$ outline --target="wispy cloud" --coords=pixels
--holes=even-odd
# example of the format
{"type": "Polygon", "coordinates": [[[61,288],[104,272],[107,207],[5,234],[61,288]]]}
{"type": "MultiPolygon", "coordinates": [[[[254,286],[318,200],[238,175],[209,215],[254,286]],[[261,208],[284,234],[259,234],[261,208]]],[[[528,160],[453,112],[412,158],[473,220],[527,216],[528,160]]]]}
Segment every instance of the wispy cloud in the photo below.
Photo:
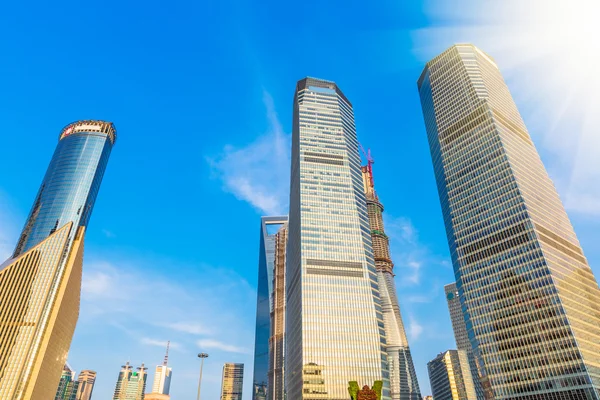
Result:
{"type": "Polygon", "coordinates": [[[205,335],[211,333],[210,329],[198,323],[192,322],[177,322],[173,323],[167,323],[162,326],[177,331],[189,334],[198,335],[205,335]]]}
{"type": "Polygon", "coordinates": [[[415,53],[424,62],[454,43],[471,41],[496,59],[547,168],[559,191],[567,209],[586,215],[600,216],[600,135],[598,135],[600,99],[596,94],[600,88],[600,79],[596,67],[600,51],[596,19],[600,12],[600,3],[588,0],[558,1],[536,0],[523,1],[519,0],[492,1],[468,0],[459,8],[440,0],[427,1],[425,9],[431,22],[430,26],[413,32],[415,53]]]}
{"type": "Polygon", "coordinates": [[[202,339],[197,341],[197,345],[201,350],[208,349],[216,349],[231,353],[250,354],[250,350],[245,348],[233,345],[220,341],[213,339],[202,339]]]}
{"type": "Polygon", "coordinates": [[[424,329],[423,325],[422,325],[411,315],[409,317],[408,334],[411,340],[411,341],[415,341],[419,340],[419,339],[423,333],[424,329]]]}
{"type": "Polygon", "coordinates": [[[395,265],[395,273],[400,284],[411,286],[420,285],[424,268],[437,266],[447,261],[442,258],[432,254],[428,246],[419,239],[418,231],[415,227],[410,219],[405,217],[394,217],[384,213],[386,231],[390,239],[391,254],[395,265]]]}
{"type": "MultiPolygon", "coordinates": [[[[142,344],[164,348],[166,349],[168,341],[166,340],[160,340],[146,337],[142,337],[140,340],[142,344]]],[[[169,342],[169,349],[176,350],[178,351],[182,349],[182,346],[177,342],[171,342],[173,341],[169,342]]]]}
{"type": "Polygon", "coordinates": [[[221,154],[206,158],[211,167],[213,176],[222,181],[223,189],[231,193],[239,199],[249,203],[263,213],[271,215],[286,213],[288,207],[290,159],[291,140],[290,135],[285,132],[278,118],[272,98],[265,90],[263,97],[269,127],[268,131],[253,142],[244,147],[237,147],[230,145],[225,146],[221,154]]]}
{"type": "Polygon", "coordinates": [[[115,238],[116,236],[113,232],[106,229],[102,229],[102,232],[105,236],[106,237],[110,239],[111,238],[115,238]]]}

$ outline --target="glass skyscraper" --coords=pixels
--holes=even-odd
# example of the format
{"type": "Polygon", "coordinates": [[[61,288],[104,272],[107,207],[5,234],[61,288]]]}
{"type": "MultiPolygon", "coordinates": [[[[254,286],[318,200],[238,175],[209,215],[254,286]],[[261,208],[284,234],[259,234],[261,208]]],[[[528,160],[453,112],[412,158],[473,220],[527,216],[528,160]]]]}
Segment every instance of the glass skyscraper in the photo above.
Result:
{"type": "Polygon", "coordinates": [[[13,255],[11,259],[0,265],[0,392],[3,397],[13,399],[48,399],[54,397],[68,352],[78,317],[81,284],[84,235],[112,147],[116,139],[116,131],[112,123],[100,121],[80,121],[69,125],[61,131],[58,144],[13,255]]]}
{"type": "Polygon", "coordinates": [[[377,380],[383,381],[383,399],[389,399],[390,395],[385,333],[377,273],[374,260],[369,222],[364,192],[352,104],[334,82],[306,77],[297,83],[294,99],[290,207],[288,242],[286,261],[286,331],[285,383],[287,399],[315,399],[344,400],[348,398],[348,381],[357,381],[360,387],[373,384],[377,380]]]}
{"type": "Polygon", "coordinates": [[[276,242],[276,236],[279,230],[287,221],[287,216],[267,216],[261,218],[258,275],[256,330],[255,335],[254,369],[253,374],[253,400],[266,400],[267,392],[269,369],[269,342],[271,335],[271,314],[273,311],[273,285],[275,264],[276,242]]]}
{"type": "Polygon", "coordinates": [[[363,182],[371,231],[375,264],[377,271],[387,342],[386,346],[390,379],[390,391],[392,400],[422,400],[412,358],[396,292],[393,270],[394,265],[391,259],[389,245],[389,239],[385,232],[383,217],[383,206],[374,188],[374,182],[371,159],[367,166],[362,167],[363,182]]]}
{"type": "Polygon", "coordinates": [[[496,399],[549,400],[600,399],[600,291],[556,190],[545,169],[495,61],[475,46],[463,44],[454,46],[428,62],[418,82],[423,112],[458,290],[467,330],[479,369],[488,379],[496,399]]]}

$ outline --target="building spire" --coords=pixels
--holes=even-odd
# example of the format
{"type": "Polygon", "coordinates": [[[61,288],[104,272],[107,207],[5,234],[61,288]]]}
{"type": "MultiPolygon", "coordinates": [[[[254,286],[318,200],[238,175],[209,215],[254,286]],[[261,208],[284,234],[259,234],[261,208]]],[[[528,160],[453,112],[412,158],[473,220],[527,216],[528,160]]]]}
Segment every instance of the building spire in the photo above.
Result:
{"type": "Polygon", "coordinates": [[[169,351],[170,341],[167,342],[166,352],[163,363],[164,366],[167,366],[168,362],[168,355],[169,351]]]}

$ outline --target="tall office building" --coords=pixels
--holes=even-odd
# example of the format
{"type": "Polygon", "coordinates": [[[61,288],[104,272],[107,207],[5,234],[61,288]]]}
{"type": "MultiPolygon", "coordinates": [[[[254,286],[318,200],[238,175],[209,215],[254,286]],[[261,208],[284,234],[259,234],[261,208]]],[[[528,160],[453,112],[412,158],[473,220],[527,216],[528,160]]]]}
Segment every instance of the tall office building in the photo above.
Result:
{"type": "Polygon", "coordinates": [[[156,366],[154,381],[152,389],[152,394],[169,394],[171,378],[172,376],[172,368],[168,367],[168,358],[169,346],[170,342],[168,342],[165,357],[162,365],[156,366]]]}
{"type": "Polygon", "coordinates": [[[449,350],[440,354],[434,359],[428,363],[428,371],[434,400],[476,400],[477,396],[475,390],[466,352],[454,350],[449,350]]]}
{"type": "Polygon", "coordinates": [[[122,366],[117,380],[113,397],[113,400],[144,400],[147,376],[147,368],[145,368],[143,364],[134,371],[133,367],[127,361],[126,365],[122,366]]]}
{"type": "Polygon", "coordinates": [[[268,216],[261,218],[258,273],[257,306],[253,379],[253,400],[265,400],[267,397],[267,391],[269,371],[269,352],[271,332],[271,314],[273,311],[273,289],[276,245],[276,236],[280,229],[287,221],[287,216],[268,216]]]}
{"type": "Polygon", "coordinates": [[[286,330],[285,384],[287,399],[348,399],[348,381],[357,381],[360,387],[383,381],[382,398],[389,399],[390,393],[384,325],[377,274],[374,260],[352,105],[335,83],[306,77],[297,83],[294,100],[289,228],[286,264],[286,330]]]}
{"type": "Polygon", "coordinates": [[[65,364],[60,378],[58,387],[54,399],[57,400],[76,400],[76,396],[78,388],[79,382],[75,378],[75,373],[68,364],[65,364]]]}
{"type": "Polygon", "coordinates": [[[96,376],[97,375],[95,371],[88,370],[84,370],[79,373],[78,379],[78,388],[76,398],[76,400],[91,400],[93,392],[96,376]]]}
{"type": "Polygon", "coordinates": [[[479,369],[488,379],[496,399],[551,400],[568,399],[600,399],[600,291],[556,190],[543,165],[494,59],[472,45],[455,45],[428,63],[418,81],[423,111],[454,270],[467,330],[479,369]]]}
{"type": "Polygon", "coordinates": [[[225,363],[223,368],[221,394],[220,400],[242,400],[243,378],[244,364],[236,363],[225,363]]]}
{"type": "Polygon", "coordinates": [[[113,124],[100,121],[81,121],[69,125],[60,132],[59,141],[17,245],[12,258],[0,265],[0,391],[3,397],[15,400],[23,399],[44,400],[52,398],[55,394],[66,359],[78,317],[81,283],[84,235],[116,135],[113,124]]]}
{"type": "Polygon", "coordinates": [[[372,161],[369,156],[368,165],[362,167],[363,183],[371,232],[372,244],[376,269],[379,282],[379,286],[387,343],[386,347],[390,380],[390,390],[392,400],[421,400],[421,396],[414,366],[404,326],[396,293],[393,270],[393,263],[390,256],[389,239],[385,232],[382,213],[384,209],[374,188],[374,181],[372,169],[372,161]]]}
{"type": "Polygon", "coordinates": [[[279,230],[275,237],[275,250],[272,300],[271,323],[269,345],[268,396],[268,400],[285,400],[284,375],[285,333],[285,273],[286,265],[285,260],[287,244],[287,222],[279,230]]]}
{"type": "Polygon", "coordinates": [[[454,333],[457,349],[463,351],[467,354],[475,388],[478,400],[485,400],[483,399],[493,400],[493,396],[490,390],[487,377],[484,377],[483,386],[476,364],[472,347],[468,337],[466,324],[463,315],[458,290],[455,282],[444,287],[454,333]],[[484,386],[487,388],[484,393],[484,386]]]}

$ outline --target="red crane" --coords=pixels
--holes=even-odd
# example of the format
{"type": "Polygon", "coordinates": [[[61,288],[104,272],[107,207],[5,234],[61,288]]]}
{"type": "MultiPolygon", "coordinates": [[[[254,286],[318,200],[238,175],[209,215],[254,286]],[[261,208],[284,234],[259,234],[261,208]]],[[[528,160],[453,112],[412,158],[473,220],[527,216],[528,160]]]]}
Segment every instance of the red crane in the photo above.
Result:
{"type": "Polygon", "coordinates": [[[365,151],[364,147],[359,143],[362,152],[367,160],[367,169],[369,173],[369,177],[370,183],[371,188],[374,188],[374,184],[373,173],[372,165],[374,164],[374,159],[372,158],[370,149],[367,150],[369,151],[365,151]]]}

